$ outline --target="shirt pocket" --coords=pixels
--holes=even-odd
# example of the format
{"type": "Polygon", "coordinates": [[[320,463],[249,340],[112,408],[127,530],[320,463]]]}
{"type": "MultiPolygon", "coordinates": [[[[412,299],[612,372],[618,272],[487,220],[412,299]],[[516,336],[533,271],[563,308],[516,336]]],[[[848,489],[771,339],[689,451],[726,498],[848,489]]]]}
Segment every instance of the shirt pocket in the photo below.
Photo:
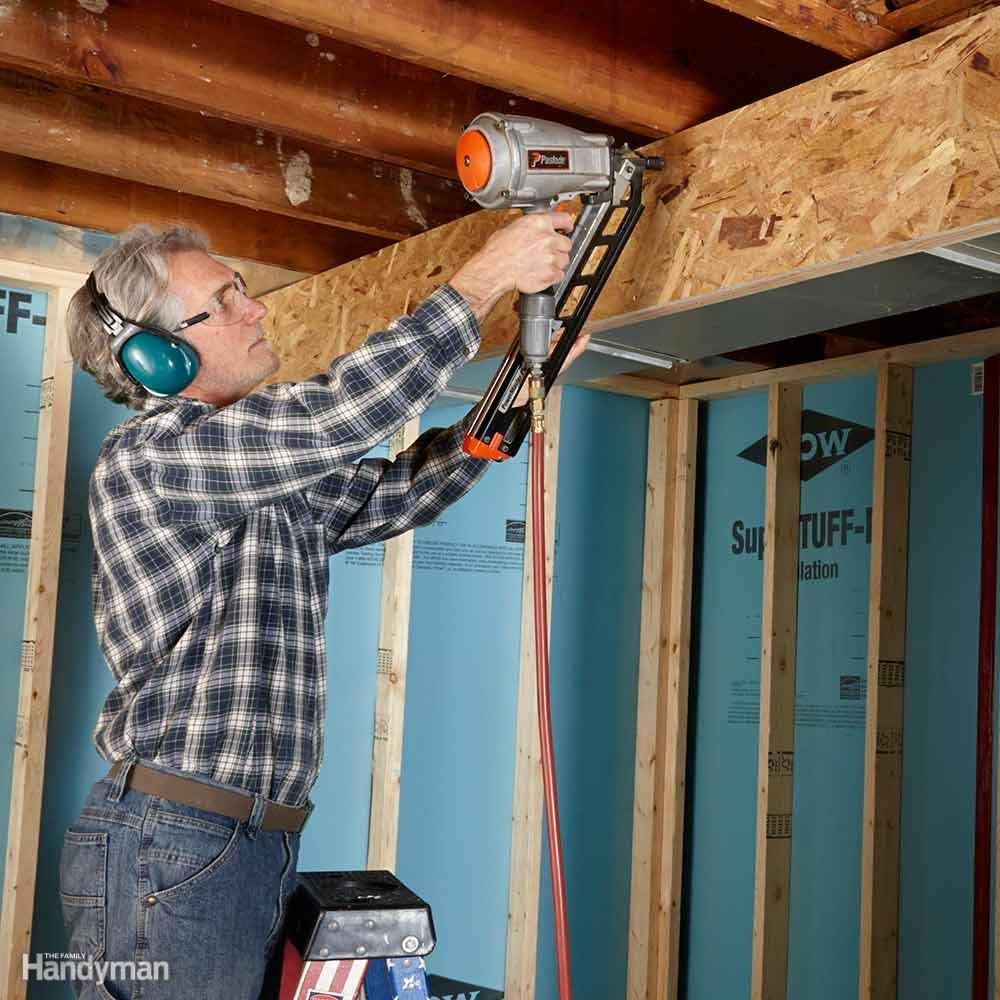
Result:
{"type": "Polygon", "coordinates": [[[65,832],[60,863],[60,885],[61,899],[68,938],[68,952],[81,953],[97,961],[104,955],[106,947],[106,894],[108,851],[108,833],[82,831],[71,828],[65,832]]]}
{"type": "Polygon", "coordinates": [[[148,811],[140,849],[140,870],[145,872],[146,890],[161,899],[197,889],[225,867],[237,853],[242,833],[242,823],[220,816],[211,820],[184,812],[171,810],[170,806],[153,806],[148,811]]]}

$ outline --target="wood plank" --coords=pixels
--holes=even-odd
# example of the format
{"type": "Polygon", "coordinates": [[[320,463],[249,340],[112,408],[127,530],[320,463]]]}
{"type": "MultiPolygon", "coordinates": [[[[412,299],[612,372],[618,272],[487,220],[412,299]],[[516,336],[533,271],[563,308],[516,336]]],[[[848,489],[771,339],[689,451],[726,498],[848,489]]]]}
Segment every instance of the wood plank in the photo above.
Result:
{"type": "MultiPolygon", "coordinates": [[[[22,977],[21,956],[30,953],[40,824],[62,534],[63,509],[72,371],[64,319],[69,296],[65,288],[49,285],[45,344],[43,357],[30,546],[8,829],[2,913],[0,920],[0,992],[10,1000],[25,1000],[28,984],[22,977]]],[[[17,283],[24,266],[9,269],[0,262],[0,275],[17,283]]],[[[61,284],[64,276],[35,270],[33,284],[41,285],[46,277],[61,284]]]]}
{"type": "Polygon", "coordinates": [[[881,26],[874,17],[861,11],[860,18],[854,16],[850,9],[839,9],[822,0],[707,0],[711,3],[771,27],[781,32],[839,54],[850,60],[861,59],[899,43],[902,39],[895,31],[889,30],[883,21],[881,26]]]}
{"type": "Polygon", "coordinates": [[[676,386],[649,375],[634,375],[630,373],[624,373],[588,380],[585,384],[586,388],[642,398],[652,401],[676,397],[676,386]]]}
{"type": "MultiPolygon", "coordinates": [[[[412,576],[413,532],[408,531],[385,542],[382,573],[372,760],[372,779],[367,868],[395,870],[397,848],[402,760],[412,576]]],[[[392,460],[419,437],[419,418],[405,424],[390,440],[389,456],[392,460]]]]}
{"type": "Polygon", "coordinates": [[[676,493],[671,487],[671,474],[676,464],[676,429],[678,404],[676,399],[650,403],[649,413],[641,616],[640,627],[630,902],[626,996],[630,1000],[644,1000],[657,994],[651,979],[651,927],[654,923],[654,899],[658,906],[658,871],[659,853],[654,846],[662,840],[662,810],[655,809],[657,763],[664,758],[666,728],[658,725],[658,697],[661,684],[665,684],[665,669],[661,669],[666,646],[671,594],[669,576],[672,547],[673,505],[676,493]]]}
{"type": "Polygon", "coordinates": [[[935,31],[988,10],[996,6],[999,0],[979,0],[981,1],[964,8],[950,13],[923,24],[917,29],[919,33],[924,34],[935,31]]]}
{"type": "MultiPolygon", "coordinates": [[[[554,117],[551,108],[489,88],[282,24],[195,0],[145,0],[140,4],[110,4],[101,14],[75,0],[30,0],[4,7],[0,65],[161,102],[415,169],[453,178],[455,140],[465,125],[481,111],[494,108],[545,118],[554,117]]],[[[600,130],[595,121],[562,114],[561,119],[590,131],[600,130]]]]}
{"type": "Polygon", "coordinates": [[[661,621],[662,637],[657,703],[656,766],[654,796],[653,885],[645,995],[648,1000],[676,1000],[680,990],[680,941],[687,750],[688,690],[690,658],[691,597],[694,568],[694,525],[695,521],[698,402],[689,400],[676,402],[674,427],[673,464],[669,471],[669,488],[672,494],[669,533],[671,548],[665,582],[670,592],[661,621]]]}
{"type": "Polygon", "coordinates": [[[225,202],[396,239],[454,220],[469,210],[459,183],[309,144],[286,140],[280,135],[89,88],[55,84],[0,69],[0,124],[7,152],[225,202]]]}
{"type": "Polygon", "coordinates": [[[360,0],[351,4],[333,0],[219,0],[227,6],[262,15],[394,57],[643,132],[665,135],[833,67],[822,55],[762,27],[701,5],[674,3],[653,5],[606,2],[543,8],[526,0],[511,0],[503,5],[463,4],[440,0],[412,0],[404,5],[384,0],[360,0]]]}
{"type": "Polygon", "coordinates": [[[994,143],[1000,124],[1000,75],[989,68],[1000,65],[1000,10],[994,10],[929,36],[922,37],[644,148],[665,158],[665,169],[650,176],[643,196],[647,209],[594,313],[593,333],[1000,231],[1000,188],[994,143]]]}
{"type": "Polygon", "coordinates": [[[895,32],[905,32],[974,6],[977,0],[917,0],[896,10],[891,10],[879,17],[879,22],[883,27],[895,32]]]}
{"type": "Polygon", "coordinates": [[[802,387],[778,384],[770,387],[768,402],[768,450],[766,476],[760,698],[760,721],[751,984],[751,1000],[783,1000],[787,995],[788,924],[789,911],[793,797],[798,537],[800,505],[800,454],[802,387]]]}
{"type": "MultiPolygon", "coordinates": [[[[801,86],[645,147],[646,152],[665,157],[666,169],[648,178],[644,198],[647,209],[598,303],[590,327],[595,333],[1000,230],[1000,189],[993,143],[1000,124],[1000,74],[984,70],[1000,64],[1000,11],[994,10],[931,36],[916,39],[801,86]]],[[[501,224],[503,213],[480,212],[313,279],[302,292],[296,285],[272,298],[282,318],[271,327],[285,364],[278,377],[295,379],[315,370],[316,358],[332,356],[339,342],[354,346],[448,277],[501,224]],[[324,304],[313,312],[302,307],[306,300],[324,304]]],[[[502,303],[485,325],[482,357],[502,353],[516,332],[516,316],[502,303]]]]}
{"type": "Polygon", "coordinates": [[[830,381],[876,371],[882,363],[918,366],[979,357],[1000,349],[1000,326],[988,329],[905,345],[890,347],[855,355],[681,386],[678,397],[704,400],[722,398],[757,390],[780,383],[804,385],[830,381]]]}
{"type": "Polygon", "coordinates": [[[389,243],[386,239],[303,220],[290,221],[288,217],[119,179],[112,182],[100,174],[0,152],[0,211],[115,234],[142,222],[159,227],[176,224],[198,227],[208,236],[217,253],[316,274],[376,251],[389,243]]]}
{"type": "Polygon", "coordinates": [[[913,368],[882,363],[877,373],[869,608],[864,797],[862,836],[859,985],[859,1000],[897,1000],[897,972],[902,757],[910,460],[911,451],[913,368]]]}
{"type": "MultiPolygon", "coordinates": [[[[531,1000],[535,997],[537,941],[542,839],[543,792],[536,692],[535,635],[532,598],[534,577],[530,546],[532,519],[536,513],[528,502],[525,524],[525,549],[523,570],[519,676],[518,683],[515,763],[512,814],[509,897],[504,986],[504,995],[512,1000],[531,1000]]],[[[545,477],[546,584],[548,605],[551,609],[555,541],[555,524],[558,476],[561,388],[555,387],[546,398],[545,477]]]]}

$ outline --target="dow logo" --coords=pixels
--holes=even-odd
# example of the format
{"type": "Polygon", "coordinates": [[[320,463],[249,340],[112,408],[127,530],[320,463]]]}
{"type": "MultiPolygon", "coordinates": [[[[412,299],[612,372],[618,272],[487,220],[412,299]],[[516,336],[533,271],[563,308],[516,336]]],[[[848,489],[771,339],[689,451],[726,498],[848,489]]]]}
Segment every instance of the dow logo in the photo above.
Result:
{"type": "MultiPolygon", "coordinates": [[[[816,411],[805,409],[802,414],[801,457],[800,475],[802,481],[807,481],[874,439],[874,432],[872,428],[816,411]]],[[[767,436],[763,436],[739,453],[739,457],[766,467],[767,436]]]]}

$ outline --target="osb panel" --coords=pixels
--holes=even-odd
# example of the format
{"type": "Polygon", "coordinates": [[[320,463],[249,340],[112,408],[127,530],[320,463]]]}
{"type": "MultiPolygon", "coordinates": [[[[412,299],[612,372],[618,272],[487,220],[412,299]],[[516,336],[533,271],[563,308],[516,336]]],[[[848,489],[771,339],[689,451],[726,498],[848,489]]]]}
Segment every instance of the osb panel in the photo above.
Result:
{"type": "Polygon", "coordinates": [[[647,180],[646,212],[620,263],[618,274],[596,306],[595,319],[669,305],[764,280],[779,284],[895,256],[1000,228],[1000,11],[994,10],[646,147],[665,158],[665,169],[647,180]]]}
{"type": "MultiPolygon", "coordinates": [[[[323,370],[333,358],[360,345],[370,332],[385,328],[394,318],[411,311],[419,302],[450,277],[487,238],[513,216],[503,212],[479,212],[384,249],[376,253],[299,282],[263,297],[270,310],[264,325],[283,362],[275,378],[280,381],[303,379],[323,370]]],[[[507,297],[495,308],[483,330],[485,350],[496,355],[516,334],[517,324],[511,296],[507,297]]]]}
{"type": "MultiPolygon", "coordinates": [[[[592,316],[603,327],[741,294],[741,286],[772,287],[1000,229],[1000,10],[995,9],[645,147],[645,151],[665,158],[665,170],[648,177],[644,199],[647,209],[592,316]]],[[[268,296],[271,334],[284,360],[278,379],[306,377],[423,298],[505,221],[506,213],[479,212],[268,296]]],[[[517,329],[509,300],[499,305],[485,328],[482,356],[501,353],[517,329]]]]}

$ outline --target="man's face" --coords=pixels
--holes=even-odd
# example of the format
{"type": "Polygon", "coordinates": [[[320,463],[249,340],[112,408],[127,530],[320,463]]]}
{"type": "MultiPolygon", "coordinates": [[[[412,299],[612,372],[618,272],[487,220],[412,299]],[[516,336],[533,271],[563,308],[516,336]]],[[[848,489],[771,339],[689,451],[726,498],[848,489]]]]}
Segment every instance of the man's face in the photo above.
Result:
{"type": "MultiPolygon", "coordinates": [[[[180,334],[198,352],[201,362],[196,378],[182,395],[223,406],[240,399],[278,369],[279,358],[265,338],[261,322],[267,311],[266,307],[255,299],[247,299],[235,319],[222,325],[199,322],[180,334]]],[[[203,251],[189,250],[171,254],[169,288],[184,304],[184,318],[209,310],[214,299],[231,289],[234,275],[230,269],[203,251]]]]}

